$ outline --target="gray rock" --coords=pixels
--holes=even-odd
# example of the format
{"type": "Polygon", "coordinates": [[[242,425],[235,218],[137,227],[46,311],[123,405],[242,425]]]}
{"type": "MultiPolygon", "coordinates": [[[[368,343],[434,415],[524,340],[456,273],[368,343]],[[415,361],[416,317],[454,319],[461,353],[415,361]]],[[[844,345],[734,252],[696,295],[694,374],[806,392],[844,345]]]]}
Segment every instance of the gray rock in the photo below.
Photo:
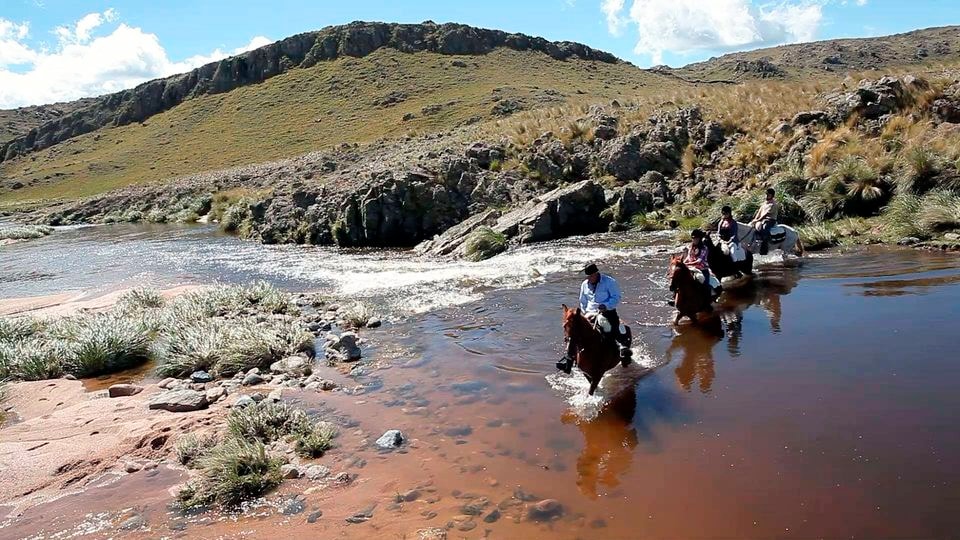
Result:
{"type": "Polygon", "coordinates": [[[307,522],[311,524],[316,523],[323,514],[324,513],[320,510],[315,510],[308,516],[307,521],[307,522]]]}
{"type": "Polygon", "coordinates": [[[141,464],[137,462],[131,461],[124,464],[124,468],[125,472],[130,473],[134,473],[139,471],[143,468],[141,464]]]}
{"type": "Polygon", "coordinates": [[[916,237],[903,237],[897,241],[897,245],[906,246],[914,245],[920,243],[920,239],[916,237]]]}
{"type": "Polygon", "coordinates": [[[791,124],[794,126],[801,126],[816,123],[829,123],[828,113],[820,110],[815,110],[813,111],[804,111],[796,113],[791,120],[791,124]]]}
{"type": "Polygon", "coordinates": [[[328,380],[323,380],[320,384],[320,390],[327,391],[334,390],[338,388],[337,384],[332,381],[328,380]]]}
{"type": "Polygon", "coordinates": [[[131,396],[140,393],[143,389],[143,387],[132,384],[113,384],[108,389],[108,394],[111,398],[131,396]]]}
{"type": "Polygon", "coordinates": [[[186,389],[174,389],[163,392],[152,397],[148,403],[149,409],[153,409],[164,410],[172,412],[186,412],[198,410],[206,408],[208,404],[207,399],[205,394],[194,390],[186,389]]]}
{"type": "Polygon", "coordinates": [[[311,480],[320,480],[325,478],[329,476],[331,472],[330,469],[325,466],[321,465],[310,465],[304,472],[304,476],[311,480]]]}
{"type": "Polygon", "coordinates": [[[359,360],[362,356],[362,352],[357,343],[358,338],[355,332],[343,332],[330,346],[335,350],[341,352],[345,355],[347,361],[354,361],[359,360]]]}
{"type": "Polygon", "coordinates": [[[243,379],[242,384],[245,386],[251,386],[261,384],[264,382],[264,378],[257,373],[248,373],[243,379]]]}
{"type": "Polygon", "coordinates": [[[195,383],[206,383],[212,381],[213,377],[206,371],[200,370],[201,371],[196,371],[190,375],[190,380],[195,383]]]}
{"type": "Polygon", "coordinates": [[[492,228],[498,232],[523,243],[544,241],[574,235],[586,234],[606,231],[610,219],[602,214],[607,207],[603,188],[592,180],[586,180],[571,185],[558,188],[527,204],[502,216],[492,228]]]}
{"type": "Polygon", "coordinates": [[[283,478],[288,479],[294,479],[302,477],[304,474],[296,465],[292,464],[286,464],[282,465],[280,471],[283,478]]]}
{"type": "Polygon", "coordinates": [[[948,232],[944,234],[944,239],[955,242],[959,240],[960,240],[960,234],[952,232],[948,232]]]}
{"type": "Polygon", "coordinates": [[[277,374],[284,374],[292,376],[301,376],[310,370],[311,366],[310,360],[304,356],[289,356],[270,365],[270,371],[277,374]]]}
{"type": "Polygon", "coordinates": [[[178,382],[178,379],[172,377],[168,377],[158,382],[158,387],[162,389],[168,389],[178,382]]]}
{"type": "Polygon", "coordinates": [[[392,450],[400,446],[405,442],[405,438],[399,430],[387,430],[382,436],[377,439],[375,443],[378,448],[386,450],[392,450]]]}
{"type": "Polygon", "coordinates": [[[319,390],[320,386],[320,382],[318,381],[312,381],[314,382],[306,383],[304,387],[304,388],[308,390],[319,390]]]}
{"type": "Polygon", "coordinates": [[[499,520],[501,516],[501,511],[497,508],[492,509],[482,520],[486,523],[493,523],[499,520]]]}
{"type": "Polygon", "coordinates": [[[221,386],[217,386],[207,390],[205,395],[209,403],[214,403],[227,395],[227,391],[225,387],[221,386]]]}
{"type": "Polygon", "coordinates": [[[269,402],[278,402],[282,400],[282,388],[278,388],[268,393],[266,400],[269,402]]]}
{"type": "Polygon", "coordinates": [[[256,402],[251,396],[247,395],[240,395],[235,401],[233,406],[237,408],[244,408],[248,406],[254,405],[256,402]]]}
{"type": "Polygon", "coordinates": [[[378,328],[382,325],[382,321],[378,318],[370,318],[365,327],[371,329],[378,328]]]}
{"type": "Polygon", "coordinates": [[[298,496],[291,497],[284,505],[281,511],[282,514],[288,516],[302,513],[306,508],[305,498],[301,495],[296,495],[298,496]]]}

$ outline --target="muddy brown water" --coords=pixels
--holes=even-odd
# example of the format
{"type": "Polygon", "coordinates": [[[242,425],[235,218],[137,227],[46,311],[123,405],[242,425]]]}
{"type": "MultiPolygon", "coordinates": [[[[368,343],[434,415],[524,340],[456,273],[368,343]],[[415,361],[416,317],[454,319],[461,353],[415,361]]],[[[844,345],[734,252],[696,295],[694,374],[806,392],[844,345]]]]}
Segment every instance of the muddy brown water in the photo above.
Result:
{"type": "Polygon", "coordinates": [[[661,258],[637,257],[608,264],[628,297],[620,312],[637,334],[636,365],[608,373],[595,398],[586,398],[583,375],[558,375],[552,366],[561,350],[560,303],[573,301],[579,277],[552,273],[538,284],[521,290],[491,290],[479,301],[406,317],[367,334],[367,360],[351,375],[326,371],[356,393],[292,393],[288,396],[341,425],[336,449],[316,462],[346,476],[339,481],[288,480],[262,503],[237,517],[210,512],[186,517],[170,509],[167,489],[181,480],[180,472],[164,470],[148,478],[140,472],[31,509],[0,530],[0,537],[87,535],[91,537],[161,537],[416,538],[418,529],[441,528],[454,538],[950,538],[960,529],[960,432],[955,425],[960,403],[960,335],[956,321],[960,299],[960,260],[957,256],[875,247],[807,258],[799,269],[775,265],[764,268],[756,287],[725,296],[721,311],[726,335],[712,338],[692,327],[673,328],[664,298],[661,258]],[[387,429],[400,429],[410,440],[399,452],[381,453],[371,443],[387,429]],[[562,514],[543,520],[533,519],[528,506],[546,497],[562,504],[562,514]],[[141,515],[147,528],[126,532],[117,528],[133,515],[141,515]]]}

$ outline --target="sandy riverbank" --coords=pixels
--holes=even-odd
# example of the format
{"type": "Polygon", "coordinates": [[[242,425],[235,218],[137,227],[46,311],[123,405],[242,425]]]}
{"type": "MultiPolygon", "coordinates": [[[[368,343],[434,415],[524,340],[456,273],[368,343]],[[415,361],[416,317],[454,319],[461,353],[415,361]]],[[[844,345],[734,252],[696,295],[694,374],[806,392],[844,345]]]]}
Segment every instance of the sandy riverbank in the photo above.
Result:
{"type": "MultiPolygon", "coordinates": [[[[0,316],[11,316],[24,315],[54,317],[64,316],[83,311],[103,311],[114,305],[131,288],[122,288],[102,294],[96,294],[74,291],[48,295],[0,299],[0,316]]],[[[200,285],[183,285],[158,291],[167,299],[198,289],[200,285]]]]}

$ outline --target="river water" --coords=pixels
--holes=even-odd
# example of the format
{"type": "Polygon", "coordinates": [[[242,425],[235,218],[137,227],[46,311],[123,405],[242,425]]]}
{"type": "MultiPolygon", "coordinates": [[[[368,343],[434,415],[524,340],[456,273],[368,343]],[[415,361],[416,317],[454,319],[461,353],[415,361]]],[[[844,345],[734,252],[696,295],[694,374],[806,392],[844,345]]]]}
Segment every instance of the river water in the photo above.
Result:
{"type": "Polygon", "coordinates": [[[338,447],[319,462],[355,476],[350,485],[312,489],[308,480],[287,481],[263,506],[242,516],[182,516],[168,509],[166,489],[180,481],[177,471],[127,477],[27,511],[0,533],[111,536],[134,502],[151,529],[132,536],[415,538],[418,528],[450,528],[450,538],[949,538],[960,529],[960,435],[955,414],[960,409],[957,314],[960,303],[960,259],[953,255],[887,248],[861,248],[804,258],[802,265],[772,262],[761,267],[757,286],[723,297],[724,337],[709,336],[694,327],[672,327],[663,276],[670,236],[657,235],[576,239],[528,247],[478,264],[424,261],[402,252],[342,252],[318,248],[261,246],[218,235],[209,228],[112,226],[61,231],[45,239],[0,248],[0,298],[46,294],[67,290],[265,279],[289,288],[324,290],[371,302],[391,318],[382,329],[366,332],[368,359],[350,376],[331,371],[328,375],[361,391],[292,395],[341,424],[338,447]],[[579,279],[574,270],[591,258],[620,280],[627,299],[619,313],[637,334],[636,365],[611,371],[594,397],[587,397],[583,375],[559,375],[552,367],[561,351],[560,303],[574,303],[579,279]],[[519,499],[554,498],[563,505],[563,516],[546,522],[532,520],[519,499]],[[386,429],[401,429],[411,441],[401,453],[380,454],[369,444],[386,429]],[[287,497],[304,496],[304,512],[287,515],[279,511],[287,497]],[[370,509],[370,520],[348,525],[346,517],[370,509]],[[397,495],[417,488],[416,499],[397,503],[397,495]]]}

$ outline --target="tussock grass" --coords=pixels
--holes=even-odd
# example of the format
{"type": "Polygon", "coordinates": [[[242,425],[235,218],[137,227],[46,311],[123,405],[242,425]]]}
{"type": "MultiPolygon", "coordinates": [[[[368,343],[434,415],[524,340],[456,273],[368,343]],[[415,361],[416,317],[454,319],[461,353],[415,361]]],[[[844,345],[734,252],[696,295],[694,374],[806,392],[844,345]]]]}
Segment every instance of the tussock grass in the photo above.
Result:
{"type": "Polygon", "coordinates": [[[332,447],[334,439],[336,435],[336,430],[333,425],[325,422],[319,422],[308,429],[294,433],[294,449],[298,455],[309,458],[313,458],[322,457],[326,451],[332,447]]]}
{"type": "Polygon", "coordinates": [[[229,431],[233,436],[249,440],[258,440],[265,443],[269,443],[295,433],[309,430],[312,426],[307,416],[303,411],[283,402],[262,402],[240,409],[234,409],[228,417],[227,423],[229,431]]]}
{"type": "Polygon", "coordinates": [[[182,506],[187,508],[215,504],[230,508],[238,506],[244,501],[257,498],[280,484],[282,480],[280,468],[286,461],[282,458],[273,456],[268,453],[263,443],[259,441],[249,441],[230,437],[226,441],[214,447],[197,461],[196,467],[200,475],[179,492],[178,498],[182,506]]]}
{"type": "Polygon", "coordinates": [[[464,243],[464,253],[466,258],[471,261],[478,262],[492,257],[507,250],[507,241],[506,236],[493,230],[489,227],[483,226],[479,227],[468,236],[464,243]]]}
{"type": "Polygon", "coordinates": [[[220,438],[215,434],[206,434],[196,435],[191,433],[187,433],[178,439],[174,449],[177,460],[179,463],[188,467],[192,467],[196,465],[198,460],[206,456],[220,442],[220,438]]]}
{"type": "Polygon", "coordinates": [[[822,224],[817,225],[811,225],[803,226],[798,228],[798,233],[805,249],[812,251],[819,250],[839,244],[840,237],[836,230],[829,226],[822,224]]]}
{"type": "Polygon", "coordinates": [[[364,328],[374,316],[373,311],[365,304],[361,302],[356,302],[344,312],[344,321],[348,327],[356,329],[364,328]]]}
{"type": "Polygon", "coordinates": [[[23,240],[40,238],[50,234],[55,230],[51,227],[42,225],[15,225],[11,226],[3,225],[0,228],[0,240],[23,240]]]}

